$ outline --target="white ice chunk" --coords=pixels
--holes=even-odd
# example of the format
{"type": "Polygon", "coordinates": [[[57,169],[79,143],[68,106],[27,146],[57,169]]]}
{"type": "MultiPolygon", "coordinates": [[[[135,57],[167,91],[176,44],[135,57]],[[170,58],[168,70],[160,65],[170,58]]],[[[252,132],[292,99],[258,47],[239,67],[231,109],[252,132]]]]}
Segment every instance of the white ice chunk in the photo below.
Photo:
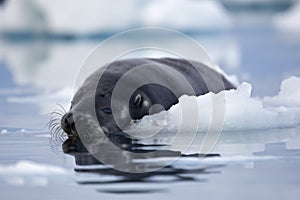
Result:
{"type": "Polygon", "coordinates": [[[300,78],[293,76],[285,80],[281,83],[280,91],[277,96],[271,97],[265,97],[263,100],[266,105],[272,106],[276,106],[295,107],[300,107],[300,78]]]}
{"type": "Polygon", "coordinates": [[[182,117],[191,117],[182,115],[182,105],[185,104],[185,108],[192,114],[192,112],[199,112],[198,119],[190,118],[190,120],[198,120],[198,132],[203,132],[207,131],[211,124],[217,117],[213,115],[214,109],[219,109],[214,115],[219,115],[218,117],[223,117],[221,121],[223,124],[222,131],[254,130],[276,128],[296,127],[300,125],[300,105],[299,101],[300,97],[300,88],[299,90],[300,81],[300,77],[292,77],[282,82],[281,90],[277,96],[262,99],[251,97],[251,92],[252,86],[248,83],[243,83],[235,90],[223,91],[217,94],[209,93],[198,97],[182,96],[179,100],[179,104],[175,105],[168,110],[154,115],[144,117],[143,119],[133,124],[132,129],[141,130],[153,130],[164,130],[170,133],[176,133],[178,129],[184,127],[185,131],[190,131],[194,129],[194,127],[189,128],[189,124],[182,124],[182,117]],[[196,99],[198,107],[193,106],[192,102],[196,99]]]}

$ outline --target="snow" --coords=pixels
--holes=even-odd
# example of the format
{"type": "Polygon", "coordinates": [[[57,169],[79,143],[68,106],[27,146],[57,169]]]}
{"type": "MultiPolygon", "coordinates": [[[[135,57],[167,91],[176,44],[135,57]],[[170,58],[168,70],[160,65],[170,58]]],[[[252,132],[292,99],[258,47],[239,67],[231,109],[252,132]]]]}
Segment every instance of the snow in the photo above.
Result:
{"type": "Polygon", "coordinates": [[[275,26],[284,32],[299,33],[300,31],[300,2],[298,2],[292,9],[282,14],[279,14],[274,18],[274,22],[275,26]]]}
{"type": "Polygon", "coordinates": [[[300,95],[299,89],[300,81],[300,77],[292,77],[282,81],[280,92],[276,96],[272,97],[259,98],[251,96],[252,85],[248,83],[243,83],[235,90],[224,91],[217,94],[210,93],[198,97],[186,96],[182,96],[179,100],[179,104],[176,104],[167,111],[163,111],[157,114],[149,116],[146,116],[141,120],[132,123],[132,126],[126,132],[132,135],[146,138],[154,135],[147,135],[149,131],[151,133],[155,130],[170,133],[175,133],[180,129],[184,128],[185,131],[193,131],[194,127],[189,127],[189,121],[196,119],[183,120],[183,117],[189,117],[193,114],[192,112],[198,112],[198,132],[206,132],[212,125],[213,120],[219,116],[224,118],[222,120],[223,124],[222,131],[238,131],[259,130],[277,128],[286,128],[299,127],[300,123],[300,105],[299,101],[300,95]],[[183,107],[190,112],[190,116],[184,116],[182,110],[183,107]],[[214,108],[219,109],[217,116],[213,115],[214,108]],[[196,99],[197,103],[197,106],[192,106],[194,103],[196,99]],[[141,136],[141,130],[145,135],[141,136]],[[224,111],[224,115],[222,117],[222,110],[224,111]]]}

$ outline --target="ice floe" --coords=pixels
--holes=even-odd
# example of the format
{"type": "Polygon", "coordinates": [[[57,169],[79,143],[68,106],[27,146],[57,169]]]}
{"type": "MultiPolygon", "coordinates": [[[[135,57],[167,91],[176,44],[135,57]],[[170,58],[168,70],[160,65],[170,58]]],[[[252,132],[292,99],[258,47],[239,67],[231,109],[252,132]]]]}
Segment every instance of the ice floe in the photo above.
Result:
{"type": "Polygon", "coordinates": [[[248,83],[241,83],[236,90],[223,91],[217,94],[210,93],[198,97],[182,96],[179,100],[179,104],[173,106],[167,111],[163,111],[157,114],[149,116],[145,116],[142,120],[134,122],[128,132],[133,135],[148,132],[144,130],[159,130],[169,132],[177,132],[181,127],[186,131],[194,130],[194,126],[189,128],[189,124],[182,124],[190,120],[183,120],[183,117],[190,117],[182,115],[182,107],[188,108],[189,112],[198,112],[198,119],[189,119],[192,120],[198,120],[198,132],[205,132],[212,126],[212,122],[219,117],[222,117],[221,124],[221,131],[230,131],[253,130],[279,128],[298,127],[300,124],[300,105],[298,99],[300,98],[299,85],[300,77],[291,77],[291,78],[284,80],[281,85],[281,89],[278,95],[271,97],[259,98],[251,96],[252,85],[248,83]],[[217,114],[213,115],[214,108],[221,108],[217,114]],[[195,107],[191,107],[196,100],[198,105],[195,107]]]}

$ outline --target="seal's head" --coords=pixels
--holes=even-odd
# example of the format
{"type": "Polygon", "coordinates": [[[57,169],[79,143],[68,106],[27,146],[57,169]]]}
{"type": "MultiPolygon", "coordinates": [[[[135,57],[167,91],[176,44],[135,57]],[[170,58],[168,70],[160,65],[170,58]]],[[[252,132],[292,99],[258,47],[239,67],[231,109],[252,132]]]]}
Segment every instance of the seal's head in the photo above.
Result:
{"type": "Polygon", "coordinates": [[[70,138],[78,135],[78,123],[86,136],[96,133],[101,130],[107,135],[116,135],[121,133],[129,125],[131,121],[137,120],[142,118],[146,115],[157,113],[163,110],[166,110],[178,102],[177,96],[163,84],[157,84],[155,79],[162,78],[161,70],[151,61],[144,59],[132,59],[128,60],[115,61],[97,71],[88,78],[86,80],[80,89],[76,93],[73,98],[71,108],[61,119],[61,128],[67,133],[70,138]],[[147,67],[151,71],[137,69],[141,66],[147,67]],[[151,65],[155,70],[151,69],[151,65]]]}

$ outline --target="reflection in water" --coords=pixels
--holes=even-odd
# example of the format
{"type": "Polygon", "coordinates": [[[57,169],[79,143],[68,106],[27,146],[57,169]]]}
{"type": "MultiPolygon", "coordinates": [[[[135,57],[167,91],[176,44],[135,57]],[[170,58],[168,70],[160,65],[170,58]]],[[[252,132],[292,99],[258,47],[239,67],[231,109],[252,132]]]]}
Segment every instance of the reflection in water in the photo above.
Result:
{"type": "MultiPolygon", "coordinates": [[[[149,193],[166,192],[167,190],[166,185],[161,186],[161,185],[153,187],[153,185],[148,185],[145,183],[170,184],[180,182],[190,181],[196,183],[207,182],[207,178],[203,178],[203,174],[220,173],[220,170],[211,170],[223,166],[215,164],[207,166],[189,168],[187,164],[186,168],[178,166],[174,163],[164,166],[166,160],[176,157],[181,156],[179,159],[183,161],[190,158],[199,159],[203,159],[204,155],[199,154],[183,155],[178,151],[163,150],[159,151],[155,151],[151,158],[145,158],[143,153],[148,152],[152,152],[160,146],[146,145],[132,144],[128,146],[128,149],[135,149],[135,152],[139,152],[142,154],[131,154],[130,158],[126,152],[121,154],[122,158],[121,162],[138,163],[137,167],[150,169],[159,165],[161,165],[161,169],[143,173],[130,173],[119,171],[113,168],[113,166],[105,166],[90,153],[87,150],[79,139],[74,138],[72,139],[67,139],[63,145],[63,151],[75,157],[76,165],[75,172],[81,175],[82,179],[76,182],[81,185],[100,185],[105,188],[97,189],[98,192],[121,194],[136,193],[134,194],[143,193],[149,193]],[[133,188],[128,183],[140,184],[133,188]],[[122,188],[119,184],[124,184],[122,188]]],[[[115,157],[114,152],[111,152],[107,149],[105,144],[102,144],[95,150],[105,152],[107,157],[115,157]]],[[[205,155],[208,157],[216,157],[221,156],[218,154],[205,155]]],[[[119,150],[117,153],[120,154],[119,150]]]]}

